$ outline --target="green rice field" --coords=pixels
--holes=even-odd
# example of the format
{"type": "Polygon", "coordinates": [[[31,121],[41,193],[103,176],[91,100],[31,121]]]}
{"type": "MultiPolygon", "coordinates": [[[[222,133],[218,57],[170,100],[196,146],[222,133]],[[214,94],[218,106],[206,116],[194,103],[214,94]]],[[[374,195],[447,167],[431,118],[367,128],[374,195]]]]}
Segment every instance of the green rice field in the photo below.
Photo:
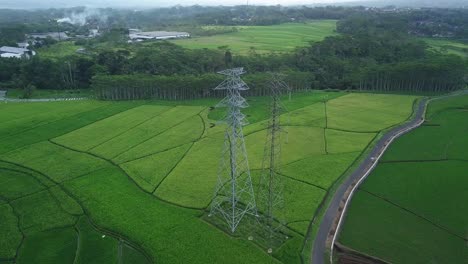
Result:
{"type": "Polygon", "coordinates": [[[253,49],[257,52],[261,53],[272,52],[284,52],[293,51],[296,47],[305,46],[310,42],[322,41],[327,36],[335,35],[336,24],[337,20],[320,20],[304,23],[287,23],[278,25],[266,26],[247,26],[239,27],[237,32],[223,34],[205,37],[195,37],[188,39],[173,40],[173,42],[186,48],[195,49],[207,48],[212,49],[217,49],[218,47],[227,46],[232,52],[244,54],[253,49]]]}
{"type": "MultiPolygon", "coordinates": [[[[289,111],[281,117],[287,136],[282,143],[281,176],[285,185],[284,196],[286,207],[282,213],[290,233],[290,238],[270,255],[262,246],[239,235],[230,235],[206,220],[206,211],[210,204],[216,182],[225,126],[217,121],[223,116],[224,110],[211,108],[218,100],[212,99],[174,102],[164,101],[139,101],[117,102],[81,101],[26,103],[5,103],[0,105],[0,232],[0,262],[35,263],[247,263],[300,263],[303,241],[309,230],[310,222],[329,189],[355,161],[381,131],[405,121],[411,114],[416,97],[395,95],[313,91],[293,94],[292,100],[283,97],[283,103],[289,111]]],[[[245,127],[246,143],[254,185],[258,184],[262,163],[268,113],[269,97],[252,97],[247,99],[251,107],[244,111],[251,123],[245,127]]],[[[447,214],[441,221],[449,221],[459,232],[461,222],[447,214]]],[[[408,205],[417,204],[418,200],[410,200],[408,205]]]]}
{"type": "Polygon", "coordinates": [[[352,202],[339,240],[341,244],[368,255],[374,256],[392,263],[464,263],[468,258],[468,214],[463,212],[468,212],[468,193],[467,184],[468,158],[467,154],[468,142],[466,135],[468,128],[468,95],[432,101],[427,111],[426,121],[422,126],[398,139],[388,150],[376,168],[360,188],[352,202]]]}
{"type": "Polygon", "coordinates": [[[460,56],[465,58],[468,57],[468,43],[454,40],[446,39],[424,38],[422,39],[429,45],[432,50],[438,51],[444,53],[456,55],[460,56]]]}

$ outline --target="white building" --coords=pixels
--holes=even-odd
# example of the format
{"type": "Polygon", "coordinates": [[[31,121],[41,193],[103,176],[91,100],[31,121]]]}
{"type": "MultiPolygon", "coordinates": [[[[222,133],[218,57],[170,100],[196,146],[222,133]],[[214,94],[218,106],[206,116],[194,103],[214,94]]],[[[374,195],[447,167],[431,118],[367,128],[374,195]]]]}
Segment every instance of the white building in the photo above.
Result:
{"type": "Polygon", "coordinates": [[[4,47],[0,47],[0,57],[3,58],[30,58],[30,57],[35,55],[36,54],[35,52],[24,48],[14,47],[2,46],[4,47]]]}
{"type": "Polygon", "coordinates": [[[175,32],[161,31],[141,32],[134,30],[130,30],[129,36],[130,40],[134,41],[153,40],[164,40],[171,39],[186,38],[190,37],[190,34],[186,32],[175,32]]]}

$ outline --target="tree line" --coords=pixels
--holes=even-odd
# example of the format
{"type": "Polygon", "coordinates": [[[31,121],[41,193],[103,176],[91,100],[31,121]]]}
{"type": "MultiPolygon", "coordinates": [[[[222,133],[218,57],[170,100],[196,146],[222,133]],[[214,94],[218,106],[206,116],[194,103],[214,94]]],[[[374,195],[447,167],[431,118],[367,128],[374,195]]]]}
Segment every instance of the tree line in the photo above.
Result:
{"type": "MultiPolygon", "coordinates": [[[[466,85],[468,60],[452,55],[440,54],[429,49],[425,43],[409,35],[405,17],[397,14],[378,15],[370,14],[366,16],[358,15],[350,16],[339,21],[336,28],[339,34],[297,49],[290,53],[257,53],[254,48],[247,54],[236,54],[227,46],[216,49],[186,49],[169,42],[159,42],[130,45],[119,45],[97,49],[90,55],[76,55],[58,59],[43,58],[39,55],[30,60],[6,59],[0,60],[0,86],[4,88],[33,85],[39,89],[56,89],[93,88],[98,92],[100,97],[109,99],[113,97],[103,92],[104,88],[118,90],[124,89],[122,83],[126,83],[131,90],[142,88],[141,95],[135,91],[129,92],[129,98],[147,98],[149,94],[161,98],[170,97],[175,99],[176,95],[155,95],[166,89],[172,89],[183,94],[183,98],[199,98],[213,94],[202,90],[215,87],[212,75],[220,70],[232,67],[244,67],[255,78],[271,71],[288,73],[290,85],[297,89],[322,89],[433,92],[443,92],[461,88],[466,85]],[[149,88],[148,81],[154,81],[155,85],[149,88]]],[[[121,95],[118,99],[124,99],[121,95]]]]}

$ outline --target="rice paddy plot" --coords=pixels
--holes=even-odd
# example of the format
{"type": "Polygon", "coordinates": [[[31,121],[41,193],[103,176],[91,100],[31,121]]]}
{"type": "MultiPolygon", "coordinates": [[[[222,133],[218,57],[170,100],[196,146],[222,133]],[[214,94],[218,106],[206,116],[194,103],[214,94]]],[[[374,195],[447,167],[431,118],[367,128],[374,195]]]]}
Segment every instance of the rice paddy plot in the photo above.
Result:
{"type": "MultiPolygon", "coordinates": [[[[290,127],[283,123],[286,133],[282,133],[282,173],[286,188],[284,194],[287,204],[283,215],[294,236],[270,256],[244,237],[234,238],[199,218],[210,204],[216,182],[225,126],[215,123],[224,114],[221,109],[210,110],[209,106],[215,103],[213,99],[177,102],[152,101],[103,103],[91,101],[102,106],[56,120],[38,125],[31,129],[8,137],[0,143],[0,197],[11,198],[12,209],[19,215],[19,223],[27,237],[17,260],[29,261],[34,258],[46,261],[54,261],[59,258],[66,262],[71,258],[67,252],[72,252],[77,263],[89,263],[93,259],[115,263],[116,258],[124,263],[145,262],[145,257],[134,246],[142,248],[154,262],[179,263],[243,263],[247,258],[251,263],[299,262],[303,238],[309,223],[329,186],[344,173],[366,147],[372,134],[327,131],[325,116],[325,100],[328,108],[336,101],[349,96],[338,93],[312,91],[293,94],[291,102],[285,96],[283,102],[290,113],[290,127]],[[86,217],[101,230],[110,231],[131,242],[132,246],[96,232],[86,217]],[[47,238],[49,250],[41,257],[31,250],[32,243],[40,243],[47,238]],[[330,152],[340,154],[326,154],[327,144],[330,152]],[[52,229],[58,232],[50,239],[52,229]],[[65,236],[70,240],[70,244],[65,244],[65,236]],[[179,118],[180,123],[172,123],[179,118]]],[[[246,112],[252,125],[246,126],[246,141],[251,169],[260,169],[263,159],[266,130],[263,122],[269,118],[269,97],[251,97],[246,112]]],[[[355,111],[356,105],[367,104],[371,96],[363,96],[340,108],[343,113],[355,111]]],[[[5,209],[9,224],[6,231],[0,229],[1,233],[18,234],[19,230],[9,212],[5,209]]],[[[23,110],[34,114],[35,104],[30,104],[23,110]]],[[[25,114],[18,122],[21,127],[29,121],[25,114]]],[[[349,115],[345,121],[353,125],[354,115],[349,115]]],[[[10,205],[6,200],[0,198],[0,207],[10,205]]],[[[4,118],[13,120],[19,112],[4,118]]],[[[374,110],[381,102],[365,109],[374,110]]],[[[288,113],[281,117],[286,122],[288,113]]],[[[395,116],[399,117],[402,112],[396,111],[395,116]]],[[[405,114],[410,115],[411,106],[405,114]]]]}
{"type": "MultiPolygon", "coordinates": [[[[130,102],[104,103],[103,107],[98,107],[88,111],[84,111],[57,120],[51,119],[51,122],[46,122],[32,128],[4,138],[0,141],[0,153],[6,152],[28,145],[40,142],[52,138],[57,137],[90,124],[99,120],[129,109],[138,105],[140,103],[130,102]]],[[[37,111],[41,109],[36,109],[36,103],[23,103],[17,105],[27,106],[20,111],[30,112],[31,111],[37,111]]],[[[68,104],[80,104],[80,102],[73,101],[69,101],[68,104]]],[[[16,120],[17,123],[27,122],[27,120],[19,119],[21,120],[16,120]]],[[[98,105],[103,103],[95,102],[98,105]]],[[[9,104],[13,106],[17,104],[9,104]]]]}
{"type": "Polygon", "coordinates": [[[467,56],[468,58],[468,43],[460,41],[452,40],[448,39],[426,38],[422,38],[422,40],[426,42],[430,47],[430,49],[439,52],[447,54],[451,54],[466,58],[467,56]]]}
{"type": "Polygon", "coordinates": [[[50,193],[46,190],[38,193],[17,199],[10,203],[13,208],[14,208],[20,217],[20,224],[21,228],[26,234],[30,234],[54,228],[66,226],[72,226],[75,222],[76,218],[63,211],[58,203],[50,193]]]}
{"type": "Polygon", "coordinates": [[[46,187],[38,183],[36,179],[25,173],[0,168],[0,197],[10,200],[14,199],[44,190],[46,187]]]}
{"type": "Polygon", "coordinates": [[[39,232],[26,237],[20,249],[18,257],[17,263],[74,263],[75,255],[78,240],[76,231],[71,227],[66,228],[62,228],[39,232]]]}
{"type": "Polygon", "coordinates": [[[47,102],[25,103],[11,103],[3,104],[1,108],[8,109],[8,111],[1,111],[0,118],[2,124],[0,127],[0,134],[2,138],[14,135],[45,124],[82,113],[105,106],[108,103],[87,101],[77,101],[73,103],[63,102],[47,102]],[[56,110],[60,108],[60,112],[56,110]]]}
{"type": "Polygon", "coordinates": [[[84,264],[89,263],[104,263],[102,264],[110,263],[119,263],[118,256],[118,241],[114,238],[110,236],[103,235],[100,233],[96,232],[85,217],[81,217],[77,224],[78,239],[77,252],[76,257],[74,263],[84,264]]]}
{"type": "Polygon", "coordinates": [[[336,179],[340,177],[356,159],[360,154],[360,152],[356,152],[352,153],[320,155],[319,155],[306,158],[286,165],[281,168],[281,173],[289,177],[311,184],[322,187],[324,189],[328,189],[336,179]]]}
{"type": "Polygon", "coordinates": [[[118,230],[123,236],[131,238],[136,244],[141,245],[152,258],[152,261],[163,260],[168,263],[241,263],[247,259],[254,263],[277,263],[246,239],[232,239],[226,234],[198,218],[201,212],[197,210],[191,210],[178,207],[159,201],[152,196],[143,192],[116,168],[101,170],[65,183],[66,188],[76,195],[91,214],[91,216],[96,224],[111,230],[118,230]]]}
{"type": "Polygon", "coordinates": [[[205,107],[189,106],[178,106],[169,109],[166,111],[131,129],[90,150],[93,153],[110,159],[138,145],[147,141],[161,133],[162,133],[178,125],[187,121],[187,119],[192,118],[202,111],[205,107]]]}
{"type": "Polygon", "coordinates": [[[286,113],[281,116],[281,122],[286,125],[295,126],[307,126],[326,127],[325,107],[325,103],[319,102],[315,103],[315,104],[305,107],[286,113]]]}
{"type": "MultiPolygon", "coordinates": [[[[318,155],[325,154],[325,145],[323,133],[324,133],[323,128],[309,127],[284,127],[283,129],[287,132],[282,135],[281,150],[281,158],[282,164],[286,164],[292,162],[305,158],[312,155],[318,155]]],[[[266,130],[265,130],[248,135],[245,140],[248,154],[250,169],[261,169],[263,160],[264,151],[264,147],[267,137],[266,130]]]]}
{"type": "Polygon", "coordinates": [[[223,143],[223,139],[204,138],[195,143],[184,157],[165,179],[155,192],[155,195],[160,198],[182,206],[198,208],[202,209],[208,206],[212,198],[216,183],[220,157],[223,143]]]}
{"type": "Polygon", "coordinates": [[[54,181],[59,182],[73,178],[107,166],[109,165],[104,161],[83,153],[76,152],[54,144],[49,142],[43,142],[24,147],[9,153],[1,157],[5,160],[21,164],[39,171],[51,177],[54,181]]]}
{"type": "Polygon", "coordinates": [[[450,234],[427,221],[411,213],[372,195],[362,191],[358,191],[353,198],[346,219],[346,224],[340,235],[340,243],[366,254],[380,258],[393,263],[463,263],[467,255],[466,241],[450,234]]]}
{"type": "Polygon", "coordinates": [[[238,31],[236,32],[204,37],[197,37],[186,39],[174,40],[173,42],[184,47],[192,49],[200,49],[204,48],[215,49],[222,46],[226,46],[234,52],[240,54],[245,54],[253,49],[257,52],[261,53],[272,52],[289,52],[298,47],[307,46],[310,42],[323,40],[327,36],[335,35],[336,24],[336,20],[318,20],[305,23],[287,23],[278,25],[266,26],[247,26],[237,27],[238,31]]]}
{"type": "Polygon", "coordinates": [[[468,191],[466,187],[468,184],[468,177],[465,176],[465,172],[468,171],[468,161],[441,161],[439,162],[414,162],[386,163],[380,164],[372,175],[361,188],[387,200],[397,204],[433,222],[462,237],[467,237],[466,230],[468,219],[468,215],[459,212],[468,212],[468,205],[463,202],[458,202],[468,200],[468,191]]]}
{"type": "Polygon", "coordinates": [[[110,140],[152,118],[167,110],[170,107],[164,106],[155,106],[143,105],[112,116],[57,138],[54,141],[72,148],[85,151],[97,146],[110,140]]]}
{"type": "Polygon", "coordinates": [[[115,263],[132,264],[149,263],[145,256],[140,252],[133,248],[127,245],[124,241],[98,232],[94,228],[86,217],[79,218],[76,228],[78,235],[78,242],[76,256],[74,263],[83,264],[94,263],[98,264],[115,263]]]}
{"type": "Polygon", "coordinates": [[[413,107],[413,103],[417,97],[411,96],[399,95],[365,94],[357,93],[347,95],[330,101],[327,105],[327,118],[328,128],[350,131],[361,132],[376,132],[398,124],[404,121],[410,117],[413,107]]]}
{"type": "Polygon", "coordinates": [[[376,133],[359,133],[343,131],[331,129],[326,129],[325,134],[327,146],[327,153],[335,154],[338,153],[359,152],[366,148],[376,136],[376,133]]]}
{"type": "Polygon", "coordinates": [[[454,97],[447,99],[435,100],[430,103],[427,109],[426,117],[427,121],[431,122],[433,116],[438,113],[444,111],[451,109],[468,109],[468,95],[462,95],[454,97]]]}
{"type": "Polygon", "coordinates": [[[465,134],[468,128],[468,122],[463,121],[468,119],[468,111],[461,109],[448,109],[448,110],[432,115],[429,123],[406,135],[393,144],[388,151],[383,157],[383,161],[398,161],[411,160],[415,161],[430,160],[463,159],[468,161],[468,152],[466,151],[468,144],[468,139],[465,134]],[[412,149],[416,149],[419,151],[407,151],[412,149]]]}
{"type": "Polygon", "coordinates": [[[18,220],[14,213],[13,208],[8,204],[0,204],[0,222],[2,223],[0,226],[0,259],[12,259],[16,256],[16,251],[20,244],[21,243],[22,235],[18,227],[18,220]]]}
{"type": "Polygon", "coordinates": [[[194,142],[200,139],[204,132],[205,126],[201,117],[197,115],[195,115],[167,130],[137,145],[120,155],[119,155],[112,159],[118,163],[129,161],[168,150],[185,144],[194,142]]]}
{"type": "MultiPolygon", "coordinates": [[[[311,185],[306,184],[289,178],[283,178],[284,188],[283,194],[284,198],[284,208],[280,211],[274,212],[276,216],[282,217],[287,223],[294,222],[303,221],[308,219],[312,219],[315,211],[324,197],[326,192],[326,191],[311,185]]],[[[304,234],[308,231],[305,225],[300,226],[296,224],[297,231],[302,234],[304,234]]]]}
{"type": "Polygon", "coordinates": [[[192,145],[190,142],[189,144],[183,145],[179,147],[145,157],[129,162],[121,164],[121,166],[136,182],[141,188],[148,192],[154,192],[155,188],[161,183],[168,174],[172,171],[192,145]]]}
{"type": "MultiPolygon", "coordinates": [[[[304,221],[312,218],[315,211],[325,195],[326,191],[315,186],[311,185],[286,177],[282,177],[281,179],[284,189],[282,194],[283,194],[284,203],[275,208],[274,212],[274,217],[286,223],[293,222],[304,221]]],[[[258,185],[261,173],[261,169],[256,171],[252,172],[252,179],[255,184],[256,193],[259,194],[258,185]]],[[[296,228],[302,228],[297,230],[300,233],[304,234],[307,230],[304,225],[300,226],[296,226],[296,228]]]]}

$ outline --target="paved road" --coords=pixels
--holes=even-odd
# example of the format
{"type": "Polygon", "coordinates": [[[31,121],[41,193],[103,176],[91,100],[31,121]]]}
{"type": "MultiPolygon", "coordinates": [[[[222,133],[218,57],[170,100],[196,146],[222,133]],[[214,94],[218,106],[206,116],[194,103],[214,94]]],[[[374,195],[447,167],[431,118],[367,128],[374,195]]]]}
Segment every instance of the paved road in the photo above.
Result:
{"type": "MultiPolygon", "coordinates": [[[[333,226],[335,220],[338,215],[338,211],[341,201],[349,196],[346,196],[346,192],[353,183],[364,180],[373,168],[391,141],[405,133],[417,127],[423,123],[427,99],[422,99],[417,106],[415,114],[412,120],[391,130],[382,137],[373,148],[368,156],[360,165],[341,185],[335,193],[326,211],[321,223],[317,234],[315,240],[312,255],[312,264],[320,264],[325,263],[326,244],[329,233],[333,226]]],[[[347,199],[348,202],[351,199],[347,199]]]]}

